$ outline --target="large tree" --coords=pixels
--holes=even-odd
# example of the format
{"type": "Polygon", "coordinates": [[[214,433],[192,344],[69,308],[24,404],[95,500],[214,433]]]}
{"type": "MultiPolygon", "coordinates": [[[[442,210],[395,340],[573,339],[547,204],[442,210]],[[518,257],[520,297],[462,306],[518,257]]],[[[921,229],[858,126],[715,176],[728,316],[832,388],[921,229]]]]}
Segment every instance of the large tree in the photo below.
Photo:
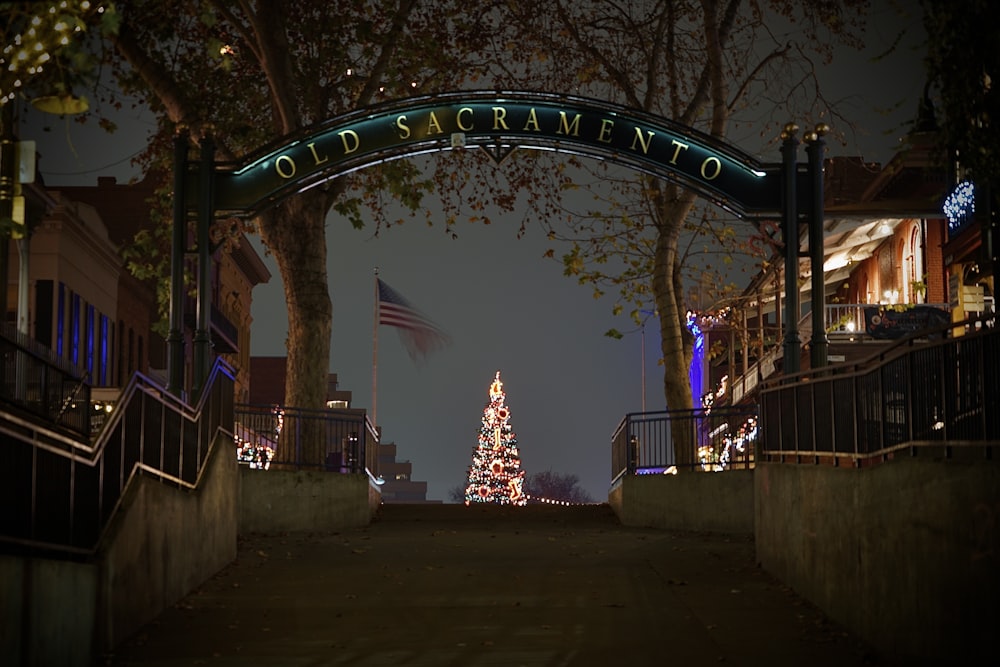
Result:
{"type": "MultiPolygon", "coordinates": [[[[339,114],[385,100],[459,86],[473,61],[468,45],[477,43],[475,21],[462,20],[454,2],[382,1],[285,2],[278,0],[135,0],[120,7],[121,25],[114,42],[116,72],[124,91],[144,99],[160,120],[159,130],[144,158],[147,169],[169,159],[170,138],[181,125],[189,129],[196,142],[205,133],[212,133],[220,160],[235,160],[272,141],[339,114]]],[[[286,199],[258,215],[254,227],[279,268],[287,303],[288,317],[286,405],[317,409],[324,405],[333,317],[327,278],[327,223],[361,225],[365,193],[370,201],[387,192],[415,210],[429,183],[412,162],[398,161],[339,178],[286,199]]]]}
{"type": "Polygon", "coordinates": [[[981,26],[996,26],[1000,20],[1000,6],[988,0],[972,0],[961,3],[952,3],[941,0],[920,0],[924,11],[924,24],[930,37],[926,61],[929,83],[936,89],[942,114],[941,125],[944,143],[950,149],[949,158],[958,169],[955,175],[959,180],[971,180],[975,185],[975,218],[981,221],[982,261],[986,264],[984,274],[992,276],[994,296],[1000,253],[1000,132],[996,126],[1000,114],[1000,51],[994,41],[995,30],[984,30],[981,26]]]}
{"type": "MultiPolygon", "coordinates": [[[[779,128],[789,120],[831,122],[833,111],[821,96],[815,71],[839,43],[860,47],[866,0],[822,0],[805,4],[788,0],[620,0],[613,2],[551,1],[542,13],[526,3],[513,2],[509,20],[522,48],[534,48],[533,85],[615,101],[678,122],[725,141],[736,132],[761,144],[779,134],[779,128]]],[[[685,260],[695,237],[725,239],[732,232],[713,221],[712,212],[698,208],[698,194],[676,183],[639,174],[622,176],[594,167],[603,194],[598,206],[544,219],[552,226],[552,236],[572,239],[573,247],[563,255],[566,273],[594,286],[599,295],[606,288],[618,290],[617,310],[628,308],[638,325],[646,310],[658,314],[664,375],[663,385],[666,407],[676,410],[692,409],[694,403],[688,379],[693,340],[687,326],[690,302],[685,293],[685,260]],[[558,218],[570,231],[554,226],[558,218]]],[[[684,433],[674,433],[679,465],[691,463],[684,433]]],[[[556,189],[572,187],[565,179],[556,189]]]]}
{"type": "Polygon", "coordinates": [[[1000,134],[995,127],[1000,111],[1000,95],[997,90],[1000,73],[1000,51],[993,39],[995,33],[981,26],[996,26],[1000,18],[1000,6],[989,0],[970,0],[959,4],[942,0],[921,0],[928,36],[926,63],[929,80],[939,94],[945,140],[953,151],[955,159],[979,181],[996,187],[1000,176],[1000,134]]]}

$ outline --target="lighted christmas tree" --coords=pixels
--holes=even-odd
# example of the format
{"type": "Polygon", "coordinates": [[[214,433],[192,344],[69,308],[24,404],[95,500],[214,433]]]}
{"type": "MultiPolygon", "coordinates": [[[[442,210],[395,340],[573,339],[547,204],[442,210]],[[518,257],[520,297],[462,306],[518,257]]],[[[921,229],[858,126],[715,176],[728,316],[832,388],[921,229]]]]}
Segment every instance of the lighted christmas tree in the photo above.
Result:
{"type": "Polygon", "coordinates": [[[505,505],[526,505],[526,500],[522,488],[525,473],[521,470],[516,438],[509,421],[511,412],[505,403],[505,395],[498,370],[490,388],[490,402],[485,406],[477,447],[474,451],[469,473],[465,496],[467,505],[473,502],[490,503],[505,505]]]}

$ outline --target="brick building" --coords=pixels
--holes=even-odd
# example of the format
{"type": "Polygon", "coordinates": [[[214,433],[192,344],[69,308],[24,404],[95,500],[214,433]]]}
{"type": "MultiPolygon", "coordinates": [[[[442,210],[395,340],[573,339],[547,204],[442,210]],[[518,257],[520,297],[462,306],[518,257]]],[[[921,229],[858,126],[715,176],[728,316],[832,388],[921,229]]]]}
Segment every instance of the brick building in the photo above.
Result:
{"type": "MultiPolygon", "coordinates": [[[[963,320],[975,307],[984,307],[981,300],[971,307],[954,297],[954,284],[969,286],[977,278],[969,275],[970,260],[959,262],[945,255],[951,244],[942,205],[950,177],[932,111],[923,103],[912,131],[886,166],[848,157],[828,158],[824,164],[823,301],[813,304],[809,240],[805,224],[800,226],[798,335],[802,345],[801,368],[809,368],[813,308],[823,308],[830,363],[857,361],[869,357],[877,347],[891,345],[892,341],[867,334],[869,313],[919,311],[931,321],[950,317],[955,321],[963,320]]],[[[706,332],[705,349],[722,348],[705,366],[703,395],[734,404],[753,399],[760,382],[782,369],[786,279],[778,225],[763,224],[760,237],[762,245],[771,245],[772,260],[751,282],[734,308],[721,313],[706,332]]]]}
{"type": "MultiPolygon", "coordinates": [[[[249,358],[250,374],[253,379],[248,396],[248,404],[259,406],[285,405],[285,399],[286,357],[276,357],[257,356],[249,358]]],[[[328,373],[326,400],[327,407],[333,409],[347,409],[351,408],[352,392],[339,389],[338,377],[336,373],[328,373]]]]}

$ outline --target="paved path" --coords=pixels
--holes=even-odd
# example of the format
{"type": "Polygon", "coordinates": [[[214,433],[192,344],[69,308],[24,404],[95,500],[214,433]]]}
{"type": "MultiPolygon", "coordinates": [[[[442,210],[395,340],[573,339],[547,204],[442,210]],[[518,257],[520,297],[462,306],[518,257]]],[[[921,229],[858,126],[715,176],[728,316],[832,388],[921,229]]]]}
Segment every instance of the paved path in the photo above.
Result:
{"type": "Polygon", "coordinates": [[[380,665],[461,666],[662,665],[821,666],[888,665],[755,565],[751,540],[621,527],[607,505],[566,508],[545,505],[514,508],[450,505],[386,505],[371,527],[334,533],[251,536],[241,540],[237,561],[166,612],[108,658],[111,665],[262,665],[271,666],[380,665]]]}

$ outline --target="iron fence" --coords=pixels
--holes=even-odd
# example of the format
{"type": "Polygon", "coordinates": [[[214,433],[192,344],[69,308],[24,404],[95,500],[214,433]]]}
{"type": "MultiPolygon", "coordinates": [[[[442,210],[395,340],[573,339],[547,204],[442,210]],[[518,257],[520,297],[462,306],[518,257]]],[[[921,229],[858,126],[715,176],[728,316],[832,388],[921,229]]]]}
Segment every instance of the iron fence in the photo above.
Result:
{"type": "MultiPolygon", "coordinates": [[[[825,317],[826,331],[829,337],[840,339],[848,338],[857,339],[869,337],[867,331],[866,311],[872,309],[892,308],[895,306],[876,303],[872,304],[854,304],[839,303],[825,305],[825,317]]],[[[950,305],[946,303],[934,303],[930,304],[916,304],[920,306],[939,309],[944,313],[950,313],[950,305]]],[[[909,303],[907,307],[914,305],[909,303]]]]}
{"type": "Polygon", "coordinates": [[[377,474],[379,433],[368,419],[364,410],[346,409],[309,410],[284,406],[238,405],[235,409],[235,436],[238,460],[254,469],[287,468],[352,473],[369,472],[374,478],[377,474]]]}
{"type": "Polygon", "coordinates": [[[0,542],[11,548],[45,549],[63,553],[89,555],[97,549],[102,534],[120,504],[125,489],[136,475],[146,475],[183,488],[195,489],[218,432],[232,433],[233,397],[233,373],[220,358],[214,366],[198,404],[190,406],[166,392],[160,384],[140,374],[134,375],[93,444],[85,436],[71,437],[38,420],[26,419],[12,413],[0,413],[0,431],[6,435],[4,466],[0,466],[0,542]]]}
{"type": "Polygon", "coordinates": [[[664,411],[626,414],[612,437],[612,479],[616,480],[623,475],[670,473],[677,469],[681,460],[692,461],[685,467],[705,471],[718,471],[753,468],[755,454],[754,449],[758,433],[756,404],[684,411],[664,411]],[[678,443],[691,448],[687,457],[678,457],[676,449],[678,443]]]}
{"type": "Polygon", "coordinates": [[[982,456],[991,456],[991,444],[1000,440],[1000,334],[989,320],[976,320],[908,339],[862,362],[777,378],[768,383],[761,391],[762,458],[782,461],[815,462],[847,460],[856,465],[893,456],[894,451],[939,445],[947,456],[953,448],[984,447],[982,456]]]}

